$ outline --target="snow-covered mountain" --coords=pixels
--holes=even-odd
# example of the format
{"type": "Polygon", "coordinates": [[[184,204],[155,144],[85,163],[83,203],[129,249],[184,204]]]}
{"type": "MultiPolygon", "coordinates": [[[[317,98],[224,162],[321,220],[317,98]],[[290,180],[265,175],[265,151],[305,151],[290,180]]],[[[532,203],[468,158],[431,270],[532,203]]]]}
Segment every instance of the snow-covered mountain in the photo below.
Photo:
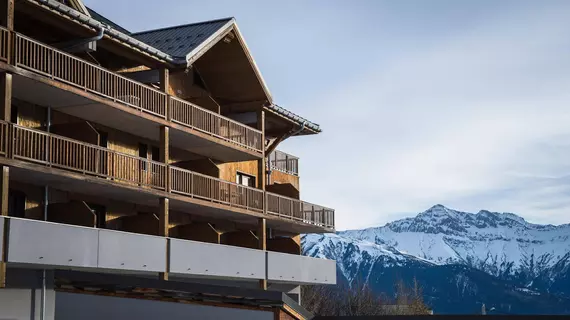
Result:
{"type": "MultiPolygon", "coordinates": [[[[463,290],[479,291],[485,287],[491,291],[512,292],[529,295],[555,294],[570,297],[570,224],[557,226],[531,224],[513,213],[497,213],[483,210],[475,214],[450,209],[440,205],[436,205],[412,218],[398,220],[381,227],[339,232],[335,234],[316,235],[312,234],[303,236],[303,254],[337,260],[339,282],[351,284],[356,281],[373,282],[390,281],[383,275],[393,273],[417,276],[420,269],[420,276],[436,270],[452,279],[439,280],[462,284],[463,290]],[[496,280],[504,281],[501,288],[496,288],[496,280]],[[476,272],[481,272],[488,276],[482,276],[476,272]]],[[[386,290],[385,286],[379,289],[386,290]]]]}

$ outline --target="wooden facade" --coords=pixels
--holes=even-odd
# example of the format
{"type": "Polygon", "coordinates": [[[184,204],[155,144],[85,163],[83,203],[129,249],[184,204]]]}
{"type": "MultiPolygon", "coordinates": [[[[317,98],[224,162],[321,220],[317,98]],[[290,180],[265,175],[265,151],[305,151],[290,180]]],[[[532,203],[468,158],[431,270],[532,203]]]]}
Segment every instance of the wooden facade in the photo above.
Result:
{"type": "MultiPolygon", "coordinates": [[[[95,51],[67,50],[63,44],[93,37],[94,28],[33,1],[10,2],[0,13],[0,94],[2,98],[0,126],[0,165],[3,169],[2,214],[25,218],[222,244],[300,254],[299,233],[334,231],[334,210],[300,200],[299,174],[288,169],[298,169],[298,164],[274,167],[268,153],[270,142],[281,141],[300,129],[290,119],[268,112],[271,98],[237,29],[230,30],[222,42],[215,43],[186,65],[177,65],[172,61],[126,45],[107,33],[99,40],[95,51]],[[239,175],[256,181],[245,186],[239,175]]],[[[0,259],[0,287],[4,278],[4,267],[0,259]]]]}

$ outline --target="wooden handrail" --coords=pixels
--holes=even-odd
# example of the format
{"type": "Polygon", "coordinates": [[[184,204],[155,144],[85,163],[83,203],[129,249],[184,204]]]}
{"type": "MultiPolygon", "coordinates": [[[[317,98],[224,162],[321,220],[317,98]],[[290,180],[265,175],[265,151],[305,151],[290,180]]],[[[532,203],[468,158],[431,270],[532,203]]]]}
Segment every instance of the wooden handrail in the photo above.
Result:
{"type": "MultiPolygon", "coordinates": [[[[302,201],[266,192],[182,169],[56,135],[0,121],[0,155],[107,178],[166,190],[166,171],[170,170],[172,192],[255,211],[263,212],[263,202],[267,202],[267,213],[334,229],[334,210],[302,201]]],[[[25,36],[0,27],[0,61],[9,61],[17,66],[69,84],[122,103],[141,111],[163,118],[168,114],[171,121],[211,135],[242,147],[261,152],[263,148],[262,133],[258,130],[180,99],[51,47],[25,36]]],[[[270,165],[275,169],[298,175],[298,158],[287,155],[284,162],[276,157],[270,165]]]]}
{"type": "Polygon", "coordinates": [[[258,189],[245,186],[181,168],[170,166],[171,178],[171,192],[182,194],[192,197],[224,204],[234,207],[238,207],[247,209],[258,212],[263,212],[263,191],[258,189]]]}
{"type": "Polygon", "coordinates": [[[169,96],[169,113],[172,121],[180,124],[203,132],[244,147],[258,151],[262,151],[262,133],[258,130],[216,113],[199,107],[191,103],[175,97],[169,96]]]}
{"type": "Polygon", "coordinates": [[[268,162],[271,169],[284,172],[293,175],[298,175],[299,173],[298,168],[299,158],[278,150],[274,150],[269,156],[269,160],[268,162]]]}
{"type": "Polygon", "coordinates": [[[81,88],[85,90],[123,103],[142,112],[146,112],[164,118],[166,114],[166,94],[145,84],[140,83],[64,52],[51,47],[15,32],[15,65],[44,75],[49,77],[81,88]]]}
{"type": "Polygon", "coordinates": [[[8,61],[11,49],[15,50],[14,54],[16,66],[38,73],[55,80],[75,86],[87,91],[127,105],[139,111],[154,115],[206,133],[218,138],[246,148],[261,152],[263,148],[262,133],[258,130],[178,98],[169,95],[157,89],[91,63],[18,33],[11,32],[4,28],[0,27],[0,61],[8,61]],[[10,40],[13,35],[15,40],[13,44],[10,40]]]}
{"type": "Polygon", "coordinates": [[[313,224],[330,228],[334,228],[334,209],[327,208],[322,206],[315,205],[305,201],[299,200],[268,192],[266,192],[267,209],[267,213],[270,214],[310,224],[313,224]]]}
{"type": "Polygon", "coordinates": [[[115,151],[69,138],[17,125],[0,122],[3,126],[7,126],[6,135],[10,134],[12,138],[12,147],[13,157],[19,159],[78,172],[80,173],[103,177],[125,182],[161,189],[165,189],[165,181],[166,165],[161,163],[115,151]]]}
{"type": "Polygon", "coordinates": [[[9,157],[11,153],[14,158],[35,163],[128,183],[165,190],[166,169],[170,171],[170,192],[217,203],[261,213],[264,212],[264,202],[267,203],[266,213],[300,222],[334,229],[334,210],[299,200],[267,192],[257,189],[162,163],[115,151],[106,148],[38,130],[0,121],[0,155],[9,157]]]}

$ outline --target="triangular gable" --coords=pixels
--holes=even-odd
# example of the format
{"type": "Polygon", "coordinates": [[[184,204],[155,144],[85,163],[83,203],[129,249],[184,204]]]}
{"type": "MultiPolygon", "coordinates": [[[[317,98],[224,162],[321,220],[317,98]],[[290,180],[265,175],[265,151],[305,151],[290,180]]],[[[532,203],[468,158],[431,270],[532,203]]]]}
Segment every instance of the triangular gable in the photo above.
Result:
{"type": "Polygon", "coordinates": [[[226,18],[224,19],[214,20],[179,26],[141,32],[132,34],[133,37],[175,57],[184,58],[189,66],[193,64],[201,57],[230,33],[234,34],[241,46],[247,58],[261,88],[265,94],[267,102],[272,103],[271,95],[261,74],[239,30],[234,18],[226,18]]]}

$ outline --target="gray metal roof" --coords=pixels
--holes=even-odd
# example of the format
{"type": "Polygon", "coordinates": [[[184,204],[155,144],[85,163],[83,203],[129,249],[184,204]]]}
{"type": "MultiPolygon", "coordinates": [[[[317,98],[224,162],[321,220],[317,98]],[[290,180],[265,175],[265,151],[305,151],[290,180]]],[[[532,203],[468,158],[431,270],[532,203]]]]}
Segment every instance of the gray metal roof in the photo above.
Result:
{"type": "Polygon", "coordinates": [[[88,7],[87,8],[87,9],[92,18],[119,31],[127,35],[130,35],[130,32],[124,28],[100,14],[92,9],[88,7]]]}
{"type": "Polygon", "coordinates": [[[294,113],[283,108],[275,104],[271,104],[268,108],[273,111],[287,118],[292,120],[297,123],[301,125],[303,125],[303,124],[307,127],[315,131],[316,132],[321,132],[320,126],[317,124],[305,119],[305,118],[299,116],[294,113]]]}
{"type": "Polygon", "coordinates": [[[178,26],[140,32],[132,33],[131,36],[172,56],[179,57],[185,57],[193,50],[234,18],[225,18],[221,19],[208,21],[178,26]]]}

